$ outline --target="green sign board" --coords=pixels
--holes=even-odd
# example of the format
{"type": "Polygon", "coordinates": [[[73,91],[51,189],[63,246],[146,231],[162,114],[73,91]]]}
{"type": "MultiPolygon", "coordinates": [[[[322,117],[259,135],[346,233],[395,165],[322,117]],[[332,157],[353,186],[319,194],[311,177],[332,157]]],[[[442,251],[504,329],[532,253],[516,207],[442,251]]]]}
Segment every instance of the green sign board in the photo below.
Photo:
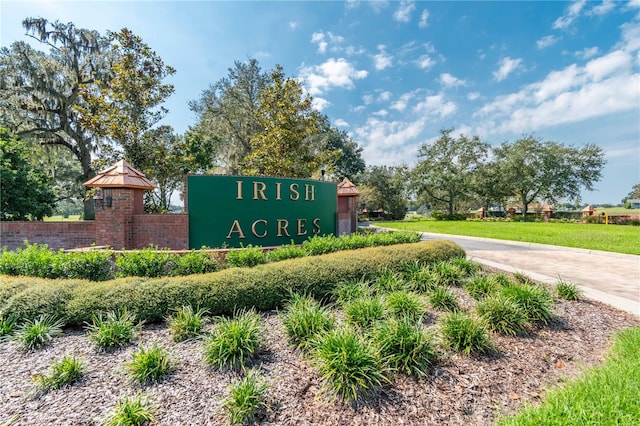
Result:
{"type": "Polygon", "coordinates": [[[337,196],[337,184],[312,180],[264,177],[230,176],[202,176],[194,175],[187,177],[189,229],[189,247],[198,249],[203,246],[212,247],[239,247],[243,245],[277,246],[292,243],[300,243],[313,235],[336,234],[337,196]]]}

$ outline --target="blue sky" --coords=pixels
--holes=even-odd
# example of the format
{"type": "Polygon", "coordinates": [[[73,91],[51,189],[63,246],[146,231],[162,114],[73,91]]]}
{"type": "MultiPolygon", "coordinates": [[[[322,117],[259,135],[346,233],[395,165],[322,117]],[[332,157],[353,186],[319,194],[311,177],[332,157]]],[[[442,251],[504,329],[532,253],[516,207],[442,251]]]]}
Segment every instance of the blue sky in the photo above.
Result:
{"type": "Polygon", "coordinates": [[[162,121],[181,133],[196,122],[186,102],[197,99],[203,90],[226,75],[235,60],[258,59],[264,71],[281,64],[288,76],[300,77],[316,105],[338,127],[345,130],[364,148],[363,155],[368,165],[415,165],[419,145],[436,139],[441,128],[454,127],[457,134],[477,135],[494,145],[515,140],[525,134],[578,146],[595,142],[606,151],[607,164],[596,191],[583,193],[583,201],[593,203],[618,203],[640,179],[640,0],[625,1],[451,2],[388,1],[311,2],[305,1],[258,2],[172,1],[1,1],[0,44],[6,46],[17,40],[26,40],[20,21],[26,17],[39,17],[66,22],[102,32],[126,27],[142,37],[178,73],[169,81],[175,85],[175,93],[166,104],[171,113],[162,121]]]}

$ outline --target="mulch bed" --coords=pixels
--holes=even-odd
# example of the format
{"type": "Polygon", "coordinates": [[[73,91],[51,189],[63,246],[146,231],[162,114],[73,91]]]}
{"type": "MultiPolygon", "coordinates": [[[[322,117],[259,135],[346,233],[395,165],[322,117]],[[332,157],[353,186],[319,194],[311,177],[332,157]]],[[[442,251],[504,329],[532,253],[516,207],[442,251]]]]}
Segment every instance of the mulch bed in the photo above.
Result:
{"type": "MultiPolygon", "coordinates": [[[[559,301],[554,308],[557,319],[525,336],[509,337],[494,335],[497,353],[476,357],[444,352],[440,362],[427,379],[420,381],[402,376],[395,377],[377,399],[356,407],[327,400],[319,391],[321,386],[316,372],[297,350],[288,345],[282,325],[275,313],[263,314],[266,346],[254,367],[269,385],[270,410],[259,417],[257,425],[491,425],[499,416],[513,413],[526,403],[538,403],[550,386],[574,377],[587,368],[601,362],[606,355],[614,333],[628,327],[640,326],[640,319],[597,302],[582,300],[577,302],[559,301]]],[[[156,417],[160,425],[213,425],[228,424],[220,405],[229,385],[239,379],[234,373],[221,373],[208,368],[203,360],[203,341],[174,343],[165,325],[144,326],[137,343],[147,346],[154,342],[169,350],[177,365],[175,372],[161,383],[141,387],[131,382],[125,372],[125,366],[136,348],[135,344],[114,352],[100,353],[93,348],[83,330],[65,330],[65,334],[41,350],[23,352],[12,343],[0,343],[0,425],[14,419],[14,425],[60,425],[101,424],[119,398],[140,393],[148,397],[156,407],[156,417]],[[59,360],[64,354],[72,354],[84,360],[87,366],[84,378],[75,385],[35,397],[31,374],[44,373],[53,360],[59,360]]],[[[439,313],[433,312],[425,324],[433,327],[439,313]]],[[[468,297],[460,291],[460,298],[468,297]]]]}

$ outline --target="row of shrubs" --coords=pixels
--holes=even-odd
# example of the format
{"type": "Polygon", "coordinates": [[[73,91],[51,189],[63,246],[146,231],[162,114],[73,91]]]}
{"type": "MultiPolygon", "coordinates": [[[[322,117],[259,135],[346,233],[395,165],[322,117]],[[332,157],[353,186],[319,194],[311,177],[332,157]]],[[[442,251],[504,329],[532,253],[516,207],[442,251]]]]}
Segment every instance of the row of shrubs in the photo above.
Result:
{"type": "Polygon", "coordinates": [[[211,273],[178,277],[143,278],[139,277],[129,277],[100,282],[89,282],[85,280],[51,280],[29,277],[3,277],[3,282],[0,286],[0,313],[17,318],[33,319],[44,313],[63,319],[66,324],[80,325],[90,320],[95,313],[124,310],[136,313],[137,319],[149,322],[160,321],[170,311],[184,305],[202,306],[215,315],[230,314],[239,309],[254,307],[259,310],[270,310],[279,307],[288,299],[290,292],[302,292],[313,296],[324,297],[331,292],[338,282],[368,276],[375,276],[385,269],[396,270],[411,262],[428,263],[465,256],[464,250],[452,242],[440,240],[380,247],[371,247],[353,251],[347,256],[341,253],[334,253],[318,256],[310,256],[261,265],[251,268],[230,268],[211,273]]]}
{"type": "Polygon", "coordinates": [[[117,277],[138,276],[150,277],[171,276],[180,276],[213,272],[228,266],[250,266],[287,259],[367,247],[414,242],[420,240],[417,233],[403,231],[359,234],[338,237],[332,236],[315,236],[304,242],[302,246],[290,245],[268,251],[256,246],[249,246],[242,249],[228,251],[225,265],[217,258],[212,257],[205,249],[178,254],[152,247],[141,250],[125,251],[115,254],[111,251],[98,251],[70,252],[50,250],[47,245],[31,244],[25,241],[25,248],[10,252],[5,248],[0,256],[0,274],[31,276],[56,279],[61,278],[103,281],[117,277]]]}

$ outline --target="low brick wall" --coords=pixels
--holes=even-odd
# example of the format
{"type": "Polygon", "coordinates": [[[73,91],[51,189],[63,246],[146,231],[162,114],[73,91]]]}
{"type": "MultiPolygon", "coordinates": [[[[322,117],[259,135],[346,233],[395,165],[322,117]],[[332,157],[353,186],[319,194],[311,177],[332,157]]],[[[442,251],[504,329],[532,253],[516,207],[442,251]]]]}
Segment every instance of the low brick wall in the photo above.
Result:
{"type": "Polygon", "coordinates": [[[94,221],[43,222],[29,222],[18,221],[14,222],[0,222],[0,246],[13,250],[20,247],[24,247],[24,239],[31,243],[46,244],[52,249],[57,250],[61,248],[67,249],[90,246],[96,242],[96,226],[94,221]]]}
{"type": "Polygon", "coordinates": [[[144,214],[142,215],[133,215],[131,226],[133,248],[144,248],[152,244],[162,248],[170,248],[174,250],[183,250],[188,249],[188,215],[184,214],[144,214]]]}

